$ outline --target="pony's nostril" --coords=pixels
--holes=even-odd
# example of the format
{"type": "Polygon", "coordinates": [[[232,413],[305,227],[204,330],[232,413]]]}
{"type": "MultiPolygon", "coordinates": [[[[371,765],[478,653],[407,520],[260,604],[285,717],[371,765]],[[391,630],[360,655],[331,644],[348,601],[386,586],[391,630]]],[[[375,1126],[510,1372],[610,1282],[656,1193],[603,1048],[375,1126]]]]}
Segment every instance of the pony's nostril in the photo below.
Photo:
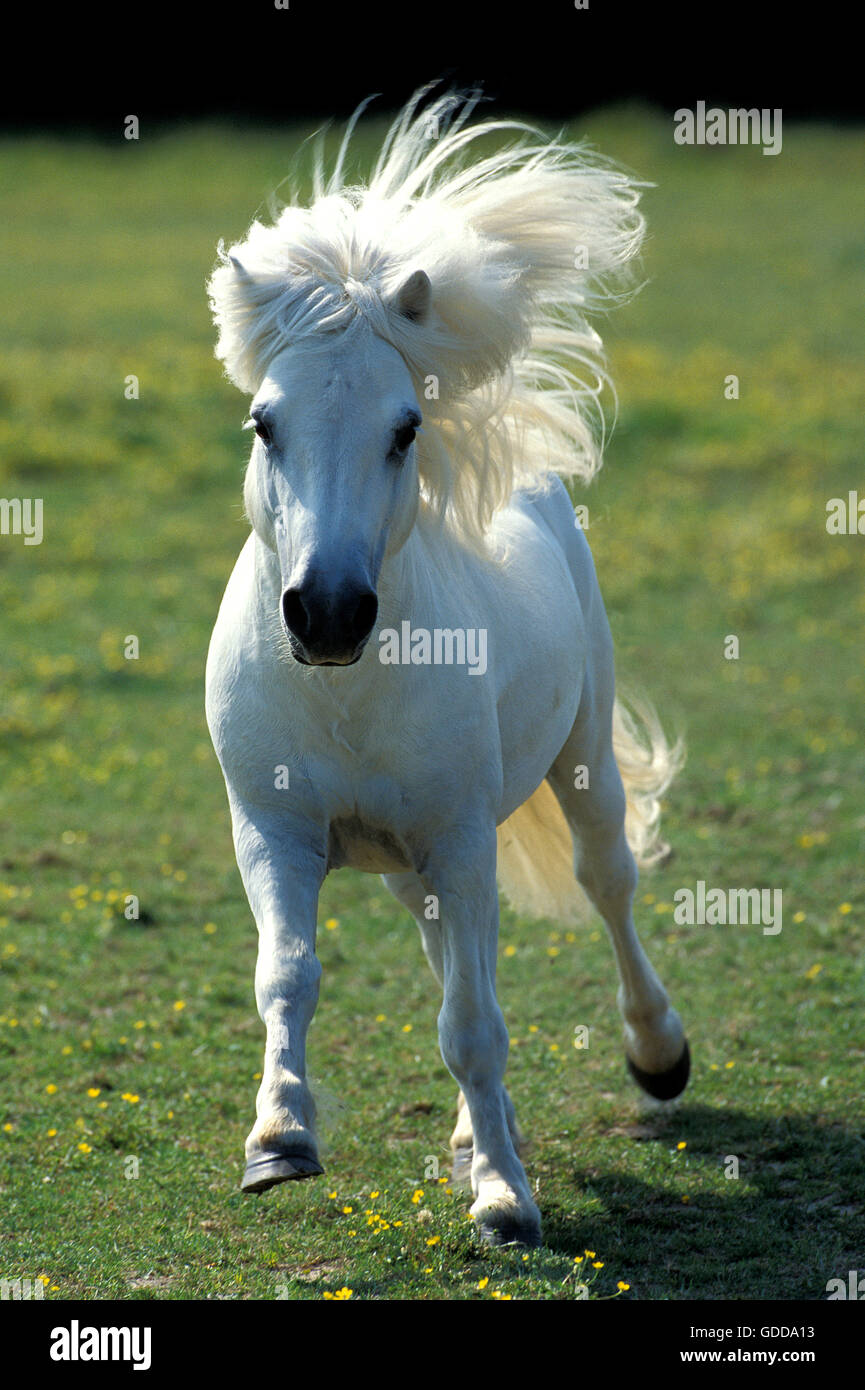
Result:
{"type": "Polygon", "coordinates": [[[310,622],[309,615],[298,590],[288,589],[282,595],[282,614],[287,628],[301,640],[308,636],[310,622]]]}
{"type": "Polygon", "coordinates": [[[376,620],[378,607],[376,593],[369,591],[360,597],[355,608],[351,624],[352,634],[355,641],[359,642],[368,636],[376,620]]]}
{"type": "Polygon", "coordinates": [[[375,592],[361,586],[348,588],[335,596],[310,581],[298,587],[285,589],[281,598],[281,614],[287,633],[303,648],[306,660],[341,662],[354,657],[357,647],[367,639],[377,618],[378,604],[375,592]]]}

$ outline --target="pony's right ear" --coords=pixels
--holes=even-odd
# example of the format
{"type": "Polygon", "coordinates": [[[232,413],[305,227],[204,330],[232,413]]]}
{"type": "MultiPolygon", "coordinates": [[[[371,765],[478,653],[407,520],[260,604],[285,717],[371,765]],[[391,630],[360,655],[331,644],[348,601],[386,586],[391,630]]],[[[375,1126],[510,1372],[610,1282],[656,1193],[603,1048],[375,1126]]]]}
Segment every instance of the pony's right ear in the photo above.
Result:
{"type": "Polygon", "coordinates": [[[427,316],[431,305],[432,295],[431,281],[425,271],[419,269],[411,274],[397,293],[393,302],[396,311],[404,317],[413,322],[422,322],[427,316]]]}
{"type": "Polygon", "coordinates": [[[241,281],[251,281],[251,277],[240,261],[233,255],[229,253],[227,259],[235,273],[241,281]]]}

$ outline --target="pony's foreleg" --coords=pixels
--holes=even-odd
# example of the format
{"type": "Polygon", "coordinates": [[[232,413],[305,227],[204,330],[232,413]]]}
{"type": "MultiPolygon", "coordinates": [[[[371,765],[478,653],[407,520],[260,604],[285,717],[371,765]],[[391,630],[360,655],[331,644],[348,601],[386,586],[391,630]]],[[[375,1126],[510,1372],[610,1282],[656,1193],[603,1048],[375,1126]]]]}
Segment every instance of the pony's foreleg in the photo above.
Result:
{"type": "Polygon", "coordinates": [[[257,1120],[246,1142],[246,1167],[241,1186],[245,1192],[260,1192],[281,1181],[311,1177],[321,1173],[314,1130],[315,1104],[306,1079],[306,1034],[317,1004],[321,967],[315,953],[318,894],[325,870],[324,857],[306,838],[293,835],[271,816],[252,816],[234,807],[233,826],[238,865],[259,932],[259,946],[255,977],[255,994],[259,1014],[267,1029],[262,1078],[256,1101],[257,1120]]]}
{"type": "Polygon", "coordinates": [[[495,992],[498,909],[495,826],[484,824],[430,851],[421,876],[426,893],[434,895],[438,903],[444,1002],[439,1017],[439,1040],[443,1060],[461,1089],[470,1119],[473,1145],[471,1184],[475,1200],[471,1209],[483,1240],[491,1244],[517,1243],[534,1246],[540,1243],[540,1216],[534,1203],[510,1131],[503,1079],[508,1055],[508,1034],[495,992]]]}
{"type": "MultiPolygon", "coordinates": [[[[444,989],[444,971],[442,939],[436,905],[430,902],[422,881],[416,873],[408,872],[382,875],[383,882],[396,899],[414,916],[420,932],[424,954],[440,987],[444,989]]],[[[457,1121],[449,1142],[453,1157],[452,1179],[457,1183],[469,1183],[471,1176],[474,1143],[471,1118],[464,1094],[460,1089],[457,1100],[457,1121]]],[[[503,1094],[509,1130],[515,1149],[519,1154],[524,1143],[509,1094],[504,1089],[503,1094]]]]}
{"type": "Polygon", "coordinates": [[[632,1075],[644,1091],[658,1099],[670,1100],[686,1088],[689,1072],[689,1050],[681,1022],[637,937],[633,919],[633,900],[638,878],[637,868],[625,836],[626,797],[611,745],[609,709],[603,708],[576,722],[569,739],[547,777],[569,824],[573,836],[576,877],[604,919],[614,949],[620,978],[618,1005],[623,1018],[626,1059],[632,1075]],[[574,788],[574,768],[583,764],[589,769],[589,786],[574,788]]]}

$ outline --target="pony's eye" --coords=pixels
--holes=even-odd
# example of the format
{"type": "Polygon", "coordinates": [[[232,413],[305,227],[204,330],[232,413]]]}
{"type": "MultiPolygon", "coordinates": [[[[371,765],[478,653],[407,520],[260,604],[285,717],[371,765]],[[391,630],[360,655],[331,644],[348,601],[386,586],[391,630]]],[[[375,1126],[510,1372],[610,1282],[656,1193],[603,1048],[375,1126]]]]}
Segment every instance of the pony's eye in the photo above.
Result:
{"type": "Polygon", "coordinates": [[[263,421],[257,420],[254,422],[255,434],[266,444],[270,444],[271,440],[271,434],[267,425],[263,421]]]}
{"type": "Polygon", "coordinates": [[[405,453],[413,442],[416,436],[416,426],[410,423],[407,423],[397,429],[394,435],[392,450],[393,454],[400,454],[405,453]]]}

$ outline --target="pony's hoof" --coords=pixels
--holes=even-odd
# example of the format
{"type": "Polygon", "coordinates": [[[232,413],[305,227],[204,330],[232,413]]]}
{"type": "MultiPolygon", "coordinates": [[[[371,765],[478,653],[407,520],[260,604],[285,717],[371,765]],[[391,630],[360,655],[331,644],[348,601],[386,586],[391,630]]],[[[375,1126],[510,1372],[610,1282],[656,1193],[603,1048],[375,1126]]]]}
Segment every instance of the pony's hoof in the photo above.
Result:
{"type": "Polygon", "coordinates": [[[453,1150],[452,1182],[456,1184],[465,1185],[470,1184],[473,1159],[473,1147],[463,1147],[453,1150]]]}
{"type": "Polygon", "coordinates": [[[240,1188],[246,1193],[260,1193],[275,1185],[286,1181],[307,1179],[323,1174],[323,1169],[316,1159],[307,1154],[272,1151],[266,1151],[248,1161],[240,1188]]]}
{"type": "Polygon", "coordinates": [[[655,1099],[665,1101],[674,1099],[684,1091],[688,1082],[690,1071],[690,1055],[687,1039],[680,1057],[673,1067],[661,1073],[648,1073],[639,1068],[626,1053],[627,1068],[633,1078],[644,1092],[655,1099]]]}
{"type": "Polygon", "coordinates": [[[478,1224],[478,1232],[482,1243],[492,1247],[514,1246],[533,1249],[541,1245],[541,1231],[537,1223],[514,1218],[502,1221],[495,1225],[483,1221],[478,1224]]]}

